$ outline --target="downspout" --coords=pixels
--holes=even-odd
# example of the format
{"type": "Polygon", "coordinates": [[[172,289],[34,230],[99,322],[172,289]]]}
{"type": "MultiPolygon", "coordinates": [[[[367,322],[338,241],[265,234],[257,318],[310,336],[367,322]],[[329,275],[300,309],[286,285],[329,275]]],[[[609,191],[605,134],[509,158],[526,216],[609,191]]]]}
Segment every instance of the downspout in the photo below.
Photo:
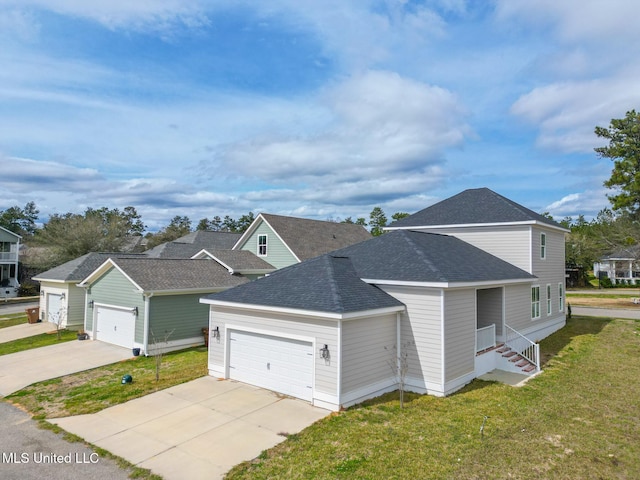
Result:
{"type": "Polygon", "coordinates": [[[401,372],[402,364],[401,365],[402,353],[401,328],[401,312],[397,311],[396,314],[396,328],[397,344],[396,349],[397,347],[396,368],[398,373],[401,372]]]}
{"type": "Polygon", "coordinates": [[[147,356],[149,355],[148,348],[149,321],[150,302],[150,298],[154,295],[152,291],[152,293],[144,295],[144,303],[145,303],[143,327],[144,328],[143,339],[143,347],[144,355],[147,356]]]}

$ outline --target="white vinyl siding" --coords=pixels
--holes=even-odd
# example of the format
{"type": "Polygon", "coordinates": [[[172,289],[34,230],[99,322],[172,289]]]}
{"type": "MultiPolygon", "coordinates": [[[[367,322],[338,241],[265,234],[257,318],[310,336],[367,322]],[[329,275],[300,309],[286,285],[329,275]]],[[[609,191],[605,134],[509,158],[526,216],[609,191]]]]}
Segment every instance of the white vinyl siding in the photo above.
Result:
{"type": "Polygon", "coordinates": [[[548,316],[552,314],[552,292],[551,285],[547,283],[546,290],[546,294],[547,314],[548,316]]]}
{"type": "Polygon", "coordinates": [[[476,293],[477,311],[477,322],[476,327],[479,328],[495,325],[496,336],[502,335],[503,311],[503,287],[498,288],[482,289],[478,289],[476,293]]]}
{"type": "Polygon", "coordinates": [[[408,383],[426,381],[442,386],[442,306],[441,289],[380,285],[379,287],[402,302],[407,306],[407,312],[402,314],[401,343],[407,346],[409,368],[408,377],[408,383]]]}
{"type": "Polygon", "coordinates": [[[386,316],[342,321],[342,393],[345,394],[374,384],[388,377],[392,384],[395,380],[395,361],[397,353],[396,344],[396,314],[386,316]]]}
{"type": "Polygon", "coordinates": [[[519,331],[526,329],[531,325],[531,284],[520,284],[518,285],[511,285],[505,286],[505,323],[509,326],[519,331]]]}
{"type": "Polygon", "coordinates": [[[274,312],[259,312],[211,305],[209,329],[214,329],[218,326],[220,333],[220,339],[210,339],[209,348],[209,369],[220,372],[225,366],[225,346],[228,340],[225,336],[225,326],[232,326],[236,330],[246,329],[250,331],[260,332],[275,336],[290,337],[314,338],[317,347],[314,353],[314,360],[315,390],[334,395],[337,395],[337,369],[340,362],[340,355],[338,347],[338,322],[334,320],[300,317],[274,312]],[[329,346],[331,357],[329,363],[319,358],[319,348],[325,344],[329,346]]]}
{"type": "Polygon", "coordinates": [[[445,383],[475,371],[475,367],[476,313],[476,293],[474,288],[466,290],[459,290],[445,291],[445,320],[444,324],[445,346],[444,356],[445,370],[445,383]]]}
{"type": "Polygon", "coordinates": [[[528,225],[514,225],[512,226],[472,227],[455,228],[451,227],[419,229],[425,231],[446,234],[454,236],[518,267],[531,273],[530,229],[528,225]]]}

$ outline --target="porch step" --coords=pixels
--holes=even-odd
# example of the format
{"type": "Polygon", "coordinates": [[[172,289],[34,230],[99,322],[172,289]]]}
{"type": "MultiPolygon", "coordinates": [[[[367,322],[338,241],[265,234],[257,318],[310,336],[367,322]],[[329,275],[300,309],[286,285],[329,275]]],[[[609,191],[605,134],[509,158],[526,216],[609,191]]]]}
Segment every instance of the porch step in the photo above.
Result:
{"type": "Polygon", "coordinates": [[[516,366],[521,368],[524,367],[531,365],[531,363],[527,360],[523,358],[521,362],[520,360],[517,364],[516,362],[516,366]]]}
{"type": "Polygon", "coordinates": [[[514,363],[519,362],[519,361],[524,359],[525,358],[520,355],[515,355],[517,356],[512,356],[512,358],[509,358],[509,362],[513,362],[514,363]]]}
{"type": "Polygon", "coordinates": [[[503,353],[507,352],[511,350],[511,348],[505,345],[504,345],[498,349],[497,352],[502,354],[503,353]]]}
{"type": "Polygon", "coordinates": [[[530,365],[524,368],[523,369],[524,372],[529,373],[535,370],[536,369],[535,365],[531,364],[530,365]]]}
{"type": "Polygon", "coordinates": [[[516,355],[518,354],[514,351],[509,351],[507,352],[502,354],[502,357],[507,358],[514,357],[512,356],[516,355]]]}

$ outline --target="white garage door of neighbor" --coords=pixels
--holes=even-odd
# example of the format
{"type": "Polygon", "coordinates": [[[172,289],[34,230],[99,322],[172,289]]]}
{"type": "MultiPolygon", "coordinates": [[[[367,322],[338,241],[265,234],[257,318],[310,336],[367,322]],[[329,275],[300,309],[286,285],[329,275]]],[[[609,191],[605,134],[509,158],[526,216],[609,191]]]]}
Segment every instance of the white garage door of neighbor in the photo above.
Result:
{"type": "Polygon", "coordinates": [[[295,397],[311,401],[313,393],[312,385],[313,377],[313,348],[311,342],[307,342],[260,334],[237,331],[230,331],[229,339],[230,343],[229,376],[233,379],[295,397]]]}
{"type": "Polygon", "coordinates": [[[135,323],[136,318],[131,310],[123,310],[99,306],[96,308],[96,339],[108,343],[130,348],[133,346],[134,339],[135,323]]]}
{"type": "Polygon", "coordinates": [[[53,323],[58,324],[60,318],[61,299],[61,295],[57,294],[48,294],[47,313],[48,317],[46,320],[53,323]]]}

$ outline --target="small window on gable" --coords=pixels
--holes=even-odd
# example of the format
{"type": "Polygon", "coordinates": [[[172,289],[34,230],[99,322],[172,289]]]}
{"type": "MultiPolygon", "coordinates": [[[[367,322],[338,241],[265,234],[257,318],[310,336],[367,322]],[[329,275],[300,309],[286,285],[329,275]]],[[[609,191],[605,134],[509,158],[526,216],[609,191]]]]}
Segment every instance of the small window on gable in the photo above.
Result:
{"type": "Polygon", "coordinates": [[[532,319],[536,319],[540,317],[540,286],[534,286],[531,290],[531,315],[532,319]]]}
{"type": "Polygon", "coordinates": [[[547,307],[547,315],[551,315],[552,311],[551,289],[551,285],[549,283],[546,287],[547,307]]]}
{"type": "Polygon", "coordinates": [[[261,256],[266,256],[267,254],[267,235],[259,235],[258,238],[258,255],[261,256]]]}
{"type": "Polygon", "coordinates": [[[540,237],[540,258],[545,260],[546,256],[546,234],[541,232],[540,237]]]}

